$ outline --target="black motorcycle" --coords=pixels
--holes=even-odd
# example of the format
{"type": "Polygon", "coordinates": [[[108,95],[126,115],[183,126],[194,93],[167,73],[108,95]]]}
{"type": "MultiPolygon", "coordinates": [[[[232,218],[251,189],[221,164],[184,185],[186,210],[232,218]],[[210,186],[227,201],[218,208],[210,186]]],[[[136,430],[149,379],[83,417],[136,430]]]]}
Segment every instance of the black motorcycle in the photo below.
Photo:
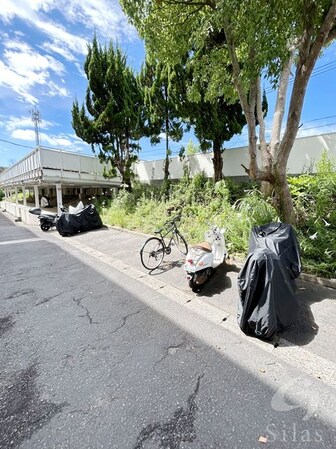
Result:
{"type": "MultiPolygon", "coordinates": [[[[29,213],[34,214],[32,215],[37,215],[40,222],[40,227],[42,231],[46,232],[50,229],[57,226],[56,225],[56,224],[61,215],[57,214],[49,213],[42,212],[41,208],[37,207],[34,207],[29,209],[29,213]]],[[[66,209],[63,207],[61,207],[62,214],[66,212],[66,209]]]]}

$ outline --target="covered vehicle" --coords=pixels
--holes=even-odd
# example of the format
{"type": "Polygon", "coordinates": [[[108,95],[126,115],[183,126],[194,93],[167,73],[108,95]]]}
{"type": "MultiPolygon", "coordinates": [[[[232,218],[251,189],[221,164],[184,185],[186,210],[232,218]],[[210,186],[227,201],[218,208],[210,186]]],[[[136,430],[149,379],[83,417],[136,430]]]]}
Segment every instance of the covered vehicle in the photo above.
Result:
{"type": "Polygon", "coordinates": [[[238,307],[238,324],[245,333],[264,339],[273,339],[277,333],[296,321],[298,313],[298,303],[295,280],[301,272],[301,264],[299,247],[295,232],[291,225],[279,222],[254,227],[251,231],[248,256],[238,275],[239,302],[238,307]]]}
{"type": "Polygon", "coordinates": [[[94,205],[91,204],[84,207],[77,207],[73,209],[70,213],[65,213],[60,216],[56,224],[56,227],[60,235],[65,236],[71,236],[81,232],[85,232],[100,228],[102,226],[102,222],[98,212],[94,205]]]}

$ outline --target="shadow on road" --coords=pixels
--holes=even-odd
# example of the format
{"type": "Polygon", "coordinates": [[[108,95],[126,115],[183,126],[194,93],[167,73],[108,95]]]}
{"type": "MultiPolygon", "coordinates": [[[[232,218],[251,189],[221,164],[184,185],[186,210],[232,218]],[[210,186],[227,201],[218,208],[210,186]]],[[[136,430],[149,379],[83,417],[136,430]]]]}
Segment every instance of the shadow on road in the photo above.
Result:
{"type": "Polygon", "coordinates": [[[160,275],[174,269],[175,268],[181,268],[184,264],[184,259],[179,259],[181,260],[164,260],[159,267],[153,270],[149,271],[149,275],[155,276],[160,275]]]}
{"type": "Polygon", "coordinates": [[[232,287],[231,279],[226,275],[229,270],[229,265],[223,264],[216,268],[213,275],[204,286],[199,295],[206,297],[211,297],[219,294],[223,292],[223,291],[232,287]]]}

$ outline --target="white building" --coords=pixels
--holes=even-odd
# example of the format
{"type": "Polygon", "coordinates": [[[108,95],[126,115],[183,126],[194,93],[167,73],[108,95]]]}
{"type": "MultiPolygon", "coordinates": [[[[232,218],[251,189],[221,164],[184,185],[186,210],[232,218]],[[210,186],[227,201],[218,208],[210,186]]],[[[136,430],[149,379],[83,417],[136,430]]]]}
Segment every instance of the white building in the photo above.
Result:
{"type": "MultiPolygon", "coordinates": [[[[5,197],[0,206],[25,222],[30,222],[31,218],[28,213],[27,198],[27,189],[33,199],[36,207],[40,206],[40,197],[45,196],[53,198],[59,212],[67,196],[80,199],[87,196],[110,194],[111,190],[116,190],[121,184],[121,176],[111,179],[104,177],[104,170],[109,168],[100,163],[97,157],[80,155],[75,153],[61,150],[54,150],[38,147],[24,158],[7,169],[0,174],[0,187],[5,193],[5,197]]],[[[322,135],[298,138],[295,142],[288,161],[288,174],[295,175],[308,171],[314,172],[315,164],[321,157],[323,151],[327,151],[330,158],[336,158],[336,132],[322,135]]],[[[170,169],[171,179],[175,180],[182,177],[186,165],[191,176],[203,171],[209,178],[213,177],[212,153],[189,156],[183,160],[177,157],[171,158],[170,169]]],[[[247,177],[242,165],[248,166],[249,161],[247,146],[223,151],[223,173],[225,177],[231,177],[237,179],[247,177]]],[[[163,180],[163,159],[152,161],[140,161],[135,164],[134,169],[137,178],[144,183],[157,183],[163,180]]]]}

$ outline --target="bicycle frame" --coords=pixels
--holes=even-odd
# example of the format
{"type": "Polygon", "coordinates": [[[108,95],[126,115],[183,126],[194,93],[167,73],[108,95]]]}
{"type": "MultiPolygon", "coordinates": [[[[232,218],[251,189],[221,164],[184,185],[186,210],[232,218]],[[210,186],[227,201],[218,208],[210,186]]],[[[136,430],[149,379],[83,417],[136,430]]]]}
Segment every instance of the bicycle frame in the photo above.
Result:
{"type": "Polygon", "coordinates": [[[165,254],[170,255],[173,242],[182,254],[186,255],[188,250],[187,243],[179,231],[177,226],[176,221],[180,219],[180,215],[166,222],[165,223],[162,228],[154,232],[155,236],[148,238],[144,243],[140,251],[141,264],[147,269],[150,270],[156,269],[161,263],[165,254]]]}
{"type": "Polygon", "coordinates": [[[156,234],[159,234],[161,240],[164,248],[165,253],[171,248],[174,237],[174,234],[176,234],[178,230],[175,222],[174,221],[170,224],[172,225],[169,229],[164,232],[164,228],[159,229],[161,230],[156,231],[156,234]],[[169,239],[169,243],[167,244],[166,245],[165,239],[171,232],[171,235],[169,239]]]}

